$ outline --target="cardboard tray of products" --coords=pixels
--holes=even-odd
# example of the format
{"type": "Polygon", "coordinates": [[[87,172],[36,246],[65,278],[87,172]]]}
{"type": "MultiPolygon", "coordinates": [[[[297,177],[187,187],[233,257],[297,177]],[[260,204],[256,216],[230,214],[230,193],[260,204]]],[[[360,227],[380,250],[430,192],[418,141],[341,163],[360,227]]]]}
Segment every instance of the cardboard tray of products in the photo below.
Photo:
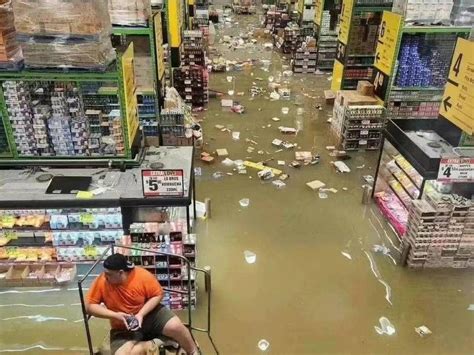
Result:
{"type": "Polygon", "coordinates": [[[67,264],[59,265],[55,264],[47,265],[33,265],[8,265],[0,266],[0,287],[28,287],[49,286],[62,285],[70,283],[75,279],[77,272],[76,264],[67,264]]]}

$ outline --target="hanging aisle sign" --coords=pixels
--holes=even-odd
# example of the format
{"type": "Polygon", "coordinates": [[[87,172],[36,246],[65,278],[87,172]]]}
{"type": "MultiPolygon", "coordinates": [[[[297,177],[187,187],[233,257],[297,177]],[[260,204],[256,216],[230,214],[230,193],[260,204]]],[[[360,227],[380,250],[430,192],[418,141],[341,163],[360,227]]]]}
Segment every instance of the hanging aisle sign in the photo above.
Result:
{"type": "Polygon", "coordinates": [[[438,175],[438,181],[447,182],[474,182],[474,158],[441,158],[440,165],[438,175]]]}
{"type": "Polygon", "coordinates": [[[341,11],[341,17],[339,27],[340,25],[338,36],[338,41],[342,42],[345,45],[347,45],[349,37],[351,23],[352,15],[354,4],[354,0],[343,0],[341,11]]]}
{"type": "Polygon", "coordinates": [[[314,2],[315,8],[315,12],[314,23],[318,25],[320,28],[321,24],[324,6],[324,0],[315,0],[314,2]]]}
{"type": "Polygon", "coordinates": [[[390,78],[393,74],[393,70],[397,55],[396,50],[402,26],[402,16],[392,12],[384,11],[377,41],[374,63],[374,68],[373,81],[375,94],[382,102],[385,101],[390,78]]]}
{"type": "Polygon", "coordinates": [[[443,98],[440,107],[440,115],[453,123],[469,135],[473,135],[474,131],[474,43],[462,38],[458,38],[452,60],[443,98]]]}
{"type": "Polygon", "coordinates": [[[331,84],[331,90],[336,91],[341,89],[344,70],[344,65],[346,61],[347,51],[347,45],[349,38],[350,29],[352,16],[354,5],[354,0],[343,0],[342,4],[340,21],[339,26],[337,47],[336,52],[336,59],[334,62],[332,83],[331,84]]]}
{"type": "Polygon", "coordinates": [[[142,179],[143,197],[180,197],[184,196],[184,174],[183,170],[142,170],[142,179]]]}

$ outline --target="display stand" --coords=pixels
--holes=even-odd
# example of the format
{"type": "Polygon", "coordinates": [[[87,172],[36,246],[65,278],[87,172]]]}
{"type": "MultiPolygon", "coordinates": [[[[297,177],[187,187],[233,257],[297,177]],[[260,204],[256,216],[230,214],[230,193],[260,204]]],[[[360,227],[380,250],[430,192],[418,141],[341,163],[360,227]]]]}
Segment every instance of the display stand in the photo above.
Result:
{"type": "Polygon", "coordinates": [[[372,68],[374,63],[376,42],[380,24],[382,23],[382,12],[391,8],[392,1],[383,1],[371,2],[363,0],[343,0],[341,10],[336,58],[333,68],[333,77],[331,85],[331,90],[335,91],[340,90],[355,89],[359,80],[372,80],[372,68]]]}
{"type": "Polygon", "coordinates": [[[341,4],[339,0],[315,0],[314,35],[316,40],[318,57],[317,62],[317,69],[322,70],[332,70],[334,65],[334,61],[336,57],[337,43],[337,30],[336,32],[337,21],[341,8],[341,4]]]}
{"type": "MultiPolygon", "coordinates": [[[[454,154],[453,147],[457,147],[461,136],[461,131],[449,121],[443,119],[437,120],[389,120],[386,127],[384,141],[375,177],[375,183],[373,195],[382,212],[387,218],[399,236],[405,235],[408,216],[408,211],[412,200],[419,199],[423,196],[426,180],[437,180],[441,156],[441,152],[446,153],[450,152],[454,154]]],[[[462,184],[458,186],[459,190],[463,188],[462,184]]]]}
{"type": "MultiPolygon", "coordinates": [[[[196,217],[195,200],[195,184],[193,162],[193,147],[167,147],[155,148],[151,147],[146,151],[146,155],[140,167],[131,169],[124,172],[102,169],[49,169],[47,174],[57,177],[81,177],[90,178],[92,182],[88,189],[76,193],[62,194],[46,192],[52,182],[39,182],[45,173],[40,171],[1,170],[0,177],[2,184],[0,188],[0,232],[5,248],[1,248],[0,260],[14,262],[17,255],[21,256],[18,261],[29,261],[35,264],[45,261],[76,262],[94,261],[110,243],[129,244],[129,239],[122,236],[130,234],[133,223],[146,224],[158,221],[159,208],[182,207],[186,209],[184,227],[170,230],[188,234],[192,232],[190,207],[192,203],[196,217]],[[156,169],[154,165],[159,165],[168,171],[176,169],[182,172],[183,182],[183,195],[175,197],[171,196],[145,197],[142,179],[142,169],[156,169]],[[8,247],[17,247],[12,250],[8,247]]],[[[132,235],[139,235],[135,224],[132,235]]],[[[72,190],[79,189],[73,185],[72,190]]]]}
{"type": "MultiPolygon", "coordinates": [[[[159,110],[163,102],[165,85],[164,74],[166,69],[163,47],[163,34],[162,15],[161,11],[155,11],[150,19],[147,27],[113,26],[112,34],[126,38],[138,36],[146,38],[149,44],[152,67],[152,74],[154,87],[137,90],[137,97],[139,104],[139,118],[146,137],[150,137],[157,136],[157,129],[159,110]]],[[[141,64],[135,63],[136,69],[145,71],[149,68],[141,68],[141,64]]]]}
{"type": "Polygon", "coordinates": [[[426,118],[437,119],[443,92],[450,61],[456,42],[456,38],[462,37],[467,38],[471,30],[471,26],[412,26],[404,25],[402,15],[386,11],[383,15],[384,31],[380,31],[377,45],[373,80],[376,94],[388,109],[388,114],[395,119],[426,118]],[[430,48],[429,52],[424,48],[430,48]]]}
{"type": "Polygon", "coordinates": [[[17,72],[0,72],[0,108],[4,130],[10,149],[10,158],[0,159],[0,164],[4,166],[29,165],[102,165],[111,163],[135,164],[134,158],[137,152],[138,128],[137,106],[135,92],[135,83],[133,65],[134,57],[133,44],[121,53],[115,63],[105,72],[45,70],[24,70],[17,72]],[[54,110],[62,110],[58,117],[65,117],[54,124],[48,119],[54,110]],[[15,110],[19,97],[25,101],[21,112],[15,110]],[[72,128],[62,133],[57,130],[65,125],[72,128]],[[103,146],[104,139],[111,144],[109,148],[103,146]]]}

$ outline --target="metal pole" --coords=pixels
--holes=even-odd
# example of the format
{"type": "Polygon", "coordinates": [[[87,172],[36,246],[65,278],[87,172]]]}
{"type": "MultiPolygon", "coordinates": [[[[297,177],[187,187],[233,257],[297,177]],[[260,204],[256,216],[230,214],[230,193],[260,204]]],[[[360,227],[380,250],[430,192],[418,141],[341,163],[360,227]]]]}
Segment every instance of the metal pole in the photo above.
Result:
{"type": "Polygon", "coordinates": [[[189,234],[191,233],[190,218],[190,213],[189,206],[190,205],[186,206],[186,215],[187,229],[187,233],[189,234]]]}
{"type": "Polygon", "coordinates": [[[194,169],[192,169],[192,178],[193,198],[193,204],[194,220],[196,220],[197,213],[196,208],[196,185],[194,169]]]}
{"type": "Polygon", "coordinates": [[[92,342],[89,325],[88,322],[88,316],[86,311],[84,297],[82,287],[82,281],[79,281],[78,284],[82,313],[83,313],[84,323],[86,329],[86,333],[88,344],[89,351],[90,355],[93,355],[93,349],[92,342]]]}
{"type": "Polygon", "coordinates": [[[205,209],[206,217],[207,219],[211,218],[211,200],[210,198],[206,198],[205,201],[205,209]]]}
{"type": "Polygon", "coordinates": [[[206,271],[205,276],[205,291],[209,293],[210,293],[211,289],[211,267],[209,266],[205,266],[204,269],[206,271]]]}

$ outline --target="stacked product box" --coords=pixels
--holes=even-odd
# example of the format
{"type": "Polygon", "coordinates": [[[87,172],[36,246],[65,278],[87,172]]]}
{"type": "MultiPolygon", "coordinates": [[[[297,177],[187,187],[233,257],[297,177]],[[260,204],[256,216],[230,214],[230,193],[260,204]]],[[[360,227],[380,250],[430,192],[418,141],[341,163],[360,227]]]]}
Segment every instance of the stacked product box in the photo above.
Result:
{"type": "Polygon", "coordinates": [[[147,137],[158,137],[158,124],[155,103],[155,96],[142,94],[143,95],[137,95],[138,103],[138,110],[140,122],[140,126],[142,127],[144,136],[147,137]]]}
{"type": "Polygon", "coordinates": [[[177,68],[173,70],[173,82],[176,89],[185,102],[193,107],[202,107],[206,105],[208,101],[208,79],[209,75],[206,68],[199,66],[189,66],[185,67],[177,68]]]}
{"type": "Polygon", "coordinates": [[[12,7],[12,0],[0,0],[0,70],[18,70],[21,68],[22,60],[22,54],[21,49],[16,39],[16,33],[14,23],[14,15],[12,7]]]}
{"type": "Polygon", "coordinates": [[[127,26],[146,26],[150,17],[152,13],[151,4],[151,0],[109,0],[109,11],[110,17],[112,24],[116,25],[127,26]]]}
{"type": "Polygon", "coordinates": [[[275,10],[268,10],[265,16],[264,26],[273,33],[274,33],[279,29],[281,29],[287,27],[287,26],[290,21],[289,15],[286,11],[280,10],[275,9],[275,10]]]}
{"type": "Polygon", "coordinates": [[[163,108],[160,113],[160,126],[162,141],[162,145],[181,146],[193,145],[193,136],[191,128],[196,124],[193,118],[191,108],[183,99],[176,88],[171,88],[167,90],[163,108]]]}
{"type": "MultiPolygon", "coordinates": [[[[192,268],[196,265],[196,234],[185,234],[185,224],[180,221],[177,222],[163,223],[147,222],[149,223],[134,223],[130,225],[130,239],[128,244],[132,247],[143,249],[148,249],[149,251],[132,250],[124,249],[123,253],[127,255],[128,259],[135,264],[147,269],[156,276],[161,285],[169,290],[165,295],[163,302],[172,309],[178,310],[186,308],[188,304],[187,295],[173,292],[171,291],[186,292],[188,289],[188,272],[187,265],[182,258],[162,254],[172,254],[186,257],[189,261],[192,268]]],[[[191,305],[194,310],[196,304],[196,274],[194,270],[191,270],[191,305]]]]}
{"type": "Polygon", "coordinates": [[[456,41],[456,34],[429,34],[407,35],[403,37],[399,55],[397,73],[395,83],[396,87],[444,87],[450,64],[452,55],[456,41]]]}
{"type": "Polygon", "coordinates": [[[473,22],[474,14],[474,5],[472,0],[455,0],[451,13],[451,17],[450,18],[453,25],[458,26],[472,26],[473,22]]]}
{"type": "Polygon", "coordinates": [[[380,149],[382,138],[382,132],[385,126],[385,110],[382,106],[378,105],[377,99],[370,95],[364,95],[358,91],[346,90],[337,92],[335,103],[333,110],[333,118],[331,124],[331,130],[341,146],[345,150],[376,150],[380,149]]]}
{"type": "Polygon", "coordinates": [[[350,54],[365,55],[363,54],[374,55],[377,41],[379,25],[381,21],[380,16],[369,16],[370,14],[353,15],[349,36],[350,40],[348,47],[348,53],[350,54]]]}
{"type": "Polygon", "coordinates": [[[39,2],[35,0],[20,0],[12,2],[15,15],[15,25],[17,32],[17,39],[21,45],[26,66],[32,68],[77,68],[95,70],[105,70],[115,58],[115,52],[112,46],[110,37],[111,31],[111,25],[106,0],[88,1],[70,0],[72,1],[48,0],[39,2]]]}
{"type": "Polygon", "coordinates": [[[1,109],[0,112],[0,156],[5,155],[9,155],[10,151],[6,133],[3,123],[3,119],[1,109]]]}
{"type": "Polygon", "coordinates": [[[309,46],[304,42],[301,47],[294,52],[293,63],[292,69],[294,73],[316,73],[317,57],[317,50],[314,46],[309,46]]]}
{"type": "Polygon", "coordinates": [[[299,22],[301,29],[302,35],[307,36],[312,36],[313,34],[313,23],[315,15],[315,1],[313,0],[303,0],[303,4],[302,13],[300,13],[300,22],[299,22]]]}
{"type": "Polygon", "coordinates": [[[188,30],[183,32],[183,41],[181,55],[181,62],[183,66],[198,66],[205,67],[205,56],[203,35],[202,31],[196,30],[192,31],[188,30]]]}
{"type": "Polygon", "coordinates": [[[55,81],[34,82],[14,81],[5,81],[2,85],[11,127],[13,132],[13,137],[20,156],[41,156],[45,157],[58,156],[119,156],[125,153],[124,135],[120,110],[116,109],[108,110],[108,113],[104,113],[100,110],[89,109],[88,104],[84,102],[81,92],[75,83],[55,81]]]}
{"type": "Polygon", "coordinates": [[[108,124],[110,137],[112,138],[113,142],[110,148],[112,153],[114,152],[119,155],[124,155],[125,151],[124,135],[122,121],[121,110],[114,110],[109,113],[108,118],[108,124]]]}
{"type": "Polygon", "coordinates": [[[366,106],[346,106],[344,110],[344,123],[342,131],[342,139],[341,143],[343,150],[349,151],[354,150],[379,150],[381,147],[384,125],[385,127],[385,107],[378,105],[370,105],[366,106]]]}
{"type": "Polygon", "coordinates": [[[434,23],[450,23],[451,19],[451,12],[453,8],[453,0],[393,0],[393,11],[402,14],[406,22],[413,22],[429,24],[434,23]]]}
{"type": "Polygon", "coordinates": [[[185,145],[189,144],[189,139],[185,137],[186,129],[184,122],[184,112],[181,110],[176,108],[174,109],[165,109],[161,111],[160,120],[160,126],[164,145],[185,145]]]}
{"type": "Polygon", "coordinates": [[[8,113],[14,137],[19,154],[23,156],[33,156],[38,155],[34,134],[33,119],[33,113],[31,109],[31,97],[29,88],[27,83],[14,81],[6,81],[2,84],[8,113]]]}
{"type": "Polygon", "coordinates": [[[459,268],[474,267],[474,207],[471,201],[456,195],[439,193],[433,186],[429,186],[422,200],[415,200],[410,207],[407,232],[405,239],[411,246],[407,262],[410,267],[428,267],[435,268],[446,267],[459,268]]]}
{"type": "Polygon", "coordinates": [[[333,69],[333,63],[336,57],[337,41],[337,33],[335,30],[331,30],[331,14],[329,10],[325,10],[322,15],[321,26],[317,45],[318,51],[318,69],[333,69]]]}
{"type": "Polygon", "coordinates": [[[283,41],[281,44],[281,49],[283,53],[288,54],[293,54],[301,45],[303,38],[301,34],[301,29],[296,25],[292,25],[294,26],[289,26],[284,28],[283,33],[283,41]]]}
{"type": "Polygon", "coordinates": [[[0,259],[8,258],[10,262],[41,261],[76,262],[94,260],[101,255],[108,244],[121,242],[123,238],[122,216],[120,208],[77,208],[73,209],[21,210],[0,210],[0,237],[4,246],[0,248],[0,259]],[[35,244],[34,249],[25,245],[35,244]]]}
{"type": "Polygon", "coordinates": [[[397,118],[416,118],[437,119],[439,115],[440,102],[436,101],[418,102],[414,101],[412,102],[398,102],[390,101],[387,107],[389,114],[397,118]]]}

